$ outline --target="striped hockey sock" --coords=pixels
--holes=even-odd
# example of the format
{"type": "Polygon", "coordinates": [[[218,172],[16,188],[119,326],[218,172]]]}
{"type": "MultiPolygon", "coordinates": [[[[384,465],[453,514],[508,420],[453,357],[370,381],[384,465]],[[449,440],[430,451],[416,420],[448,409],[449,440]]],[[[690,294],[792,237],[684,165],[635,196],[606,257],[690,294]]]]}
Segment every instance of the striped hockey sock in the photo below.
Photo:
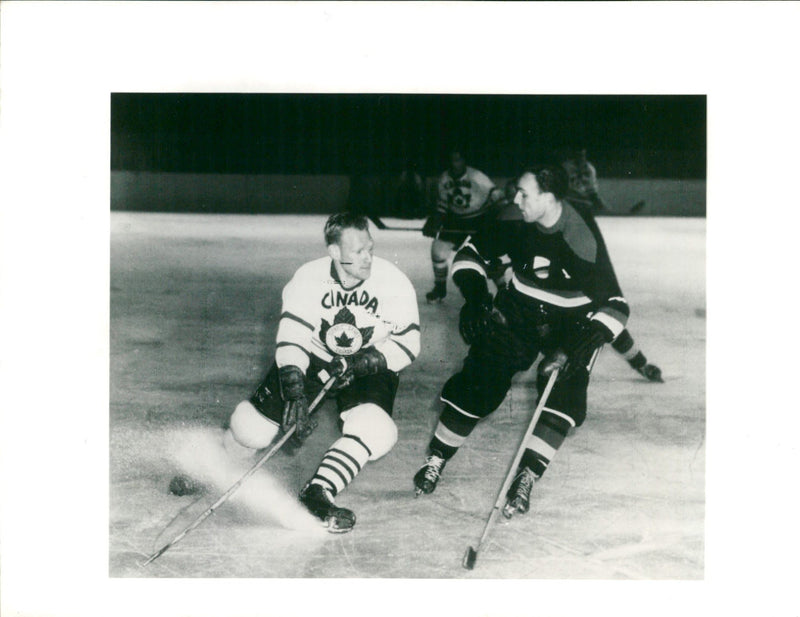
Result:
{"type": "Polygon", "coordinates": [[[436,284],[446,284],[448,272],[448,264],[447,259],[443,261],[433,261],[433,266],[434,280],[436,284]]]}
{"type": "Polygon", "coordinates": [[[433,437],[429,446],[429,452],[436,450],[448,461],[465,441],[480,419],[479,417],[459,409],[449,402],[445,402],[445,406],[442,412],[433,437]]]}
{"type": "Polygon", "coordinates": [[[636,345],[630,333],[625,329],[620,334],[612,343],[612,347],[629,363],[631,367],[637,370],[645,366],[647,362],[646,357],[636,345]]]}
{"type": "Polygon", "coordinates": [[[311,484],[319,484],[331,491],[334,496],[350,484],[366,463],[371,455],[369,448],[357,437],[352,435],[343,435],[326,452],[315,474],[311,480],[311,484]]]}
{"type": "Polygon", "coordinates": [[[562,444],[570,427],[574,425],[571,419],[563,413],[545,408],[526,444],[526,448],[521,461],[520,467],[527,467],[533,472],[538,480],[545,472],[556,453],[562,444]]]}

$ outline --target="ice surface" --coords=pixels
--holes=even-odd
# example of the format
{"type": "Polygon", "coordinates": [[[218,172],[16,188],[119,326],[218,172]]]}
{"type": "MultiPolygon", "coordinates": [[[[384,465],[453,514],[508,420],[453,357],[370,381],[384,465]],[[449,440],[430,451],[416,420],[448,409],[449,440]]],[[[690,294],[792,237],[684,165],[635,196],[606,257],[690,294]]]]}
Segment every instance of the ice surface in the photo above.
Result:
{"type": "Polygon", "coordinates": [[[543,480],[535,486],[530,514],[497,524],[471,572],[460,567],[465,548],[477,542],[537,397],[532,373],[519,375],[502,406],[476,430],[448,466],[436,493],[415,499],[411,478],[422,461],[438,412],[437,397],[442,384],[460,365],[466,351],[457,334],[458,293],[453,287],[442,305],[426,305],[423,295],[432,285],[428,240],[415,232],[374,230],[376,253],[397,263],[413,282],[419,296],[423,350],[418,360],[402,374],[394,416],[399,428],[399,442],[388,456],[369,465],[336,501],[356,512],[359,521],[353,533],[337,536],[321,532],[294,499],[338,431],[330,403],[320,412],[321,425],[300,452],[279,452],[212,516],[146,568],[139,567],[146,557],[185,528],[242,475],[248,465],[235,465],[220,451],[221,428],[237,403],[250,395],[272,357],[282,287],[299,264],[323,254],[322,217],[165,215],[114,212],[111,219],[110,482],[109,574],[113,577],[671,579],[704,578],[705,448],[705,219],[599,218],[622,287],[633,309],[629,329],[649,359],[663,369],[665,384],[650,384],[610,349],[604,350],[592,376],[587,423],[568,438],[543,480]],[[170,478],[181,470],[203,476],[210,487],[202,496],[175,497],[167,491],[170,478]]]}

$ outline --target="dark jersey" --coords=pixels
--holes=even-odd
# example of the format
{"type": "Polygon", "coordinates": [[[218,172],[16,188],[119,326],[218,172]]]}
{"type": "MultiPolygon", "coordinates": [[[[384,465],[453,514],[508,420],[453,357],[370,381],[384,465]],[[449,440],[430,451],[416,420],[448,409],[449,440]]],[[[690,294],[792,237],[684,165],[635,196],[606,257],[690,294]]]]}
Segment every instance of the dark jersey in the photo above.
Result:
{"type": "Polygon", "coordinates": [[[539,224],[513,220],[500,221],[479,231],[457,252],[452,269],[455,281],[458,271],[471,270],[486,278],[488,261],[505,255],[510,259],[513,271],[509,285],[510,296],[521,308],[530,307],[531,312],[540,305],[591,313],[591,319],[600,320],[616,337],[625,327],[629,313],[628,304],[622,294],[601,233],[592,215],[563,202],[562,214],[554,226],[546,228],[539,224]]]}

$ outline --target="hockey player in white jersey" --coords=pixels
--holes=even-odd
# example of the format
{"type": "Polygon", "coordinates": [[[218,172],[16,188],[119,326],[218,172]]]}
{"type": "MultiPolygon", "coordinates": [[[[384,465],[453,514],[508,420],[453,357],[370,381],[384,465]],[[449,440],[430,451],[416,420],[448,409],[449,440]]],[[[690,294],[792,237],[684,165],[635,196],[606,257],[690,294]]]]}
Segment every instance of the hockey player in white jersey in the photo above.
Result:
{"type": "Polygon", "coordinates": [[[455,249],[459,248],[470,233],[474,233],[493,212],[495,205],[501,201],[503,194],[486,174],[467,165],[463,153],[457,149],[450,151],[448,169],[441,174],[437,183],[437,201],[435,211],[428,219],[423,229],[423,235],[433,238],[431,249],[431,256],[434,278],[434,288],[425,295],[429,303],[440,302],[445,298],[448,273],[448,262],[455,249]]]}
{"type": "Polygon", "coordinates": [[[416,293],[407,277],[394,264],[373,255],[373,242],[366,217],[348,213],[331,215],[324,228],[328,256],[302,265],[283,290],[274,362],[267,375],[249,399],[241,402],[232,414],[225,436],[226,449],[233,453],[249,452],[266,447],[282,432],[296,425],[295,441],[300,444],[314,429],[317,421],[309,415],[308,403],[331,376],[338,376],[334,389],[343,434],[328,449],[314,474],[301,490],[299,500],[333,532],[349,532],[355,524],[355,513],[334,503],[334,498],[348,486],[368,462],[386,455],[397,441],[397,428],[391,416],[400,372],[415,360],[420,350],[420,333],[416,293]]]}

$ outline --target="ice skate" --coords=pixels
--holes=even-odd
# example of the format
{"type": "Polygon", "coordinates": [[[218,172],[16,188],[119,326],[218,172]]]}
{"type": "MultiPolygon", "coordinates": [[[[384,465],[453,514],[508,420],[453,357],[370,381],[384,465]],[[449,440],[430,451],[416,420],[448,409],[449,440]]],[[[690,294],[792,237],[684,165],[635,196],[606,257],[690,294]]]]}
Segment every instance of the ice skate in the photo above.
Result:
{"type": "Polygon", "coordinates": [[[441,455],[438,451],[434,450],[426,459],[425,463],[414,476],[415,492],[415,498],[423,493],[428,494],[432,493],[435,489],[441,474],[446,464],[446,460],[441,455]]]}
{"type": "Polygon", "coordinates": [[[660,368],[654,365],[650,364],[645,364],[644,366],[636,370],[641,374],[647,379],[652,382],[656,382],[663,383],[663,379],[662,377],[660,368]]]}
{"type": "Polygon", "coordinates": [[[523,514],[528,513],[530,502],[530,496],[531,490],[536,479],[535,475],[529,468],[525,467],[517,475],[507,493],[507,502],[503,510],[503,516],[510,520],[516,512],[523,514]]]}
{"type": "Polygon", "coordinates": [[[446,283],[442,282],[436,282],[433,289],[426,294],[426,299],[428,303],[441,303],[446,296],[447,293],[446,288],[446,283]]]}
{"type": "Polygon", "coordinates": [[[330,533],[343,533],[351,531],[355,524],[356,520],[355,514],[348,509],[337,507],[329,490],[318,484],[307,484],[300,493],[299,500],[311,513],[322,521],[330,533]]]}

